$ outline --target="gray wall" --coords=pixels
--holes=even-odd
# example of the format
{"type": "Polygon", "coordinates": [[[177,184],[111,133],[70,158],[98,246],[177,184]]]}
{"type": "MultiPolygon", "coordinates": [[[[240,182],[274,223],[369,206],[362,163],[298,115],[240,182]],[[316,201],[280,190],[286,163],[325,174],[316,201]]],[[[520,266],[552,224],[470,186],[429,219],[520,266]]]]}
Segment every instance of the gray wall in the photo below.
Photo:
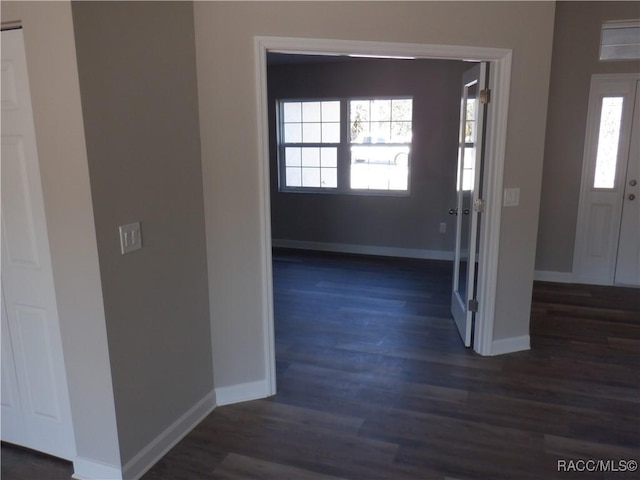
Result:
{"type": "Polygon", "coordinates": [[[272,238],[278,239],[447,251],[453,251],[455,218],[446,212],[455,205],[455,191],[461,82],[462,72],[472,65],[458,61],[416,60],[374,60],[352,59],[333,63],[268,66],[268,82],[270,115],[272,238]],[[384,196],[329,194],[305,194],[277,192],[277,155],[275,107],[277,98],[325,98],[367,96],[403,96],[413,96],[413,140],[410,169],[410,196],[384,196]],[[447,233],[439,233],[439,222],[447,223],[447,233]]]}
{"type": "Polygon", "coordinates": [[[211,313],[213,325],[213,346],[216,388],[244,384],[252,386],[266,379],[264,313],[268,302],[263,264],[266,254],[263,244],[262,168],[258,155],[255,45],[254,38],[258,35],[456,45],[473,45],[513,49],[513,57],[504,178],[505,186],[520,187],[520,207],[503,210],[501,218],[494,339],[528,335],[535,254],[555,4],[551,2],[514,2],[194,2],[198,81],[211,313]]]}
{"type": "Polygon", "coordinates": [[[590,82],[593,73],[627,73],[640,71],[640,61],[618,61],[602,62],[598,61],[601,24],[605,21],[616,20],[637,19],[640,15],[640,8],[637,2],[557,2],[547,126],[536,263],[536,269],[546,271],[571,272],[578,212],[590,82]]]}
{"type": "Polygon", "coordinates": [[[193,5],[187,2],[74,2],[72,7],[93,205],[122,463],[126,462],[213,389],[211,341],[208,300],[193,20],[193,5]],[[141,220],[143,249],[124,256],[119,252],[118,225],[141,220]]]}

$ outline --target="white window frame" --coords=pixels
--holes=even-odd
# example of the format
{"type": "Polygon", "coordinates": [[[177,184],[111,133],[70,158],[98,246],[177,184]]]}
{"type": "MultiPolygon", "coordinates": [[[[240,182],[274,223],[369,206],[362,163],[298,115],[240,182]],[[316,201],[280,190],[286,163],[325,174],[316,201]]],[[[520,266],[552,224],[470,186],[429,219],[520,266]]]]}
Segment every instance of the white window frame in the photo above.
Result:
{"type": "MultiPolygon", "coordinates": [[[[278,179],[279,191],[284,192],[325,193],[336,193],[339,187],[307,186],[302,185],[303,174],[304,168],[317,168],[315,167],[306,167],[301,163],[300,167],[301,173],[301,185],[297,186],[287,185],[287,168],[297,169],[297,166],[287,166],[287,149],[312,149],[335,148],[337,157],[336,176],[339,177],[340,163],[339,165],[340,152],[344,134],[343,122],[344,122],[343,100],[338,98],[312,98],[279,99],[276,106],[277,118],[276,136],[277,134],[278,179]],[[338,142],[313,142],[305,141],[302,131],[300,141],[296,142],[287,142],[285,132],[285,120],[284,109],[286,104],[297,103],[311,103],[336,102],[340,102],[339,129],[340,133],[338,142]]],[[[319,158],[318,171],[321,181],[323,166],[319,158]]],[[[301,117],[300,125],[302,130],[304,130],[304,118],[301,117]]],[[[336,122],[323,122],[321,116],[319,124],[336,122]]],[[[338,178],[336,185],[341,184],[338,178]]]]}
{"type": "MultiPolygon", "coordinates": [[[[351,141],[351,134],[350,105],[351,101],[366,100],[372,101],[379,100],[412,100],[412,112],[414,107],[413,102],[415,98],[411,95],[371,95],[369,96],[306,98],[281,98],[276,101],[276,125],[278,180],[278,191],[284,193],[342,194],[351,195],[386,196],[409,196],[411,192],[411,160],[413,144],[413,139],[407,143],[355,143],[351,141]],[[408,147],[409,151],[407,162],[407,189],[398,189],[351,188],[351,148],[355,146],[369,146],[408,147]],[[312,143],[298,142],[286,142],[284,136],[283,105],[289,102],[326,102],[328,101],[340,101],[340,143],[330,143],[316,142],[312,143]],[[299,147],[323,148],[330,147],[337,147],[337,187],[307,186],[293,186],[287,185],[286,149],[299,147]]],[[[414,118],[412,113],[411,120],[411,129],[413,129],[414,118]]]]}

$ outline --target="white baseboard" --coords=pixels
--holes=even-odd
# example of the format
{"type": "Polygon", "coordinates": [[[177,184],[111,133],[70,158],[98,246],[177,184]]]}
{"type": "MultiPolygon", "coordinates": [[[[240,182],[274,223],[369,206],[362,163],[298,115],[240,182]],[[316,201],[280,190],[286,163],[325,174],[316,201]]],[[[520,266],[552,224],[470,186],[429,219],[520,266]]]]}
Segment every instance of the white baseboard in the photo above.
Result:
{"type": "Polygon", "coordinates": [[[73,461],[74,472],[72,476],[73,479],[82,480],[122,480],[122,469],[118,466],[111,465],[81,457],[76,457],[73,461]]]}
{"type": "Polygon", "coordinates": [[[539,281],[551,282],[560,283],[577,283],[572,272],[568,272],[546,271],[536,270],[534,273],[534,280],[539,281]]]}
{"type": "Polygon", "coordinates": [[[521,351],[528,350],[530,349],[530,335],[523,335],[516,337],[511,337],[503,339],[493,340],[491,348],[491,355],[499,355],[521,351]]]}
{"type": "Polygon", "coordinates": [[[453,251],[417,249],[351,244],[318,242],[312,241],[304,241],[281,239],[272,239],[272,246],[276,247],[320,251],[354,254],[370,255],[407,258],[412,258],[453,261],[454,257],[453,251]]]}
{"type": "Polygon", "coordinates": [[[270,395],[266,379],[261,381],[249,382],[215,389],[217,402],[217,406],[221,406],[236,403],[264,398],[270,395]]]}
{"type": "Polygon", "coordinates": [[[136,455],[123,466],[123,478],[126,480],[137,480],[147,471],[206,417],[216,407],[216,400],[215,393],[212,391],[207,394],[192,407],[168,427],[136,455]]]}

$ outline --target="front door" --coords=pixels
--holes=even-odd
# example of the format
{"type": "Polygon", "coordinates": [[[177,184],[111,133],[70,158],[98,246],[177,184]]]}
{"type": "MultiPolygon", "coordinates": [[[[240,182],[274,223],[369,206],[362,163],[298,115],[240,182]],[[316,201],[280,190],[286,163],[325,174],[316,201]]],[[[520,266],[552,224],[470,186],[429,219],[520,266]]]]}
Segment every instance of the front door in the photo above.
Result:
{"type": "Polygon", "coordinates": [[[456,188],[457,196],[457,206],[449,212],[456,215],[456,236],[451,309],[455,322],[465,346],[471,346],[472,338],[472,320],[475,309],[475,287],[479,223],[481,174],[482,160],[482,146],[485,112],[485,104],[481,99],[481,93],[487,82],[487,72],[486,63],[479,63],[466,72],[463,77],[461,104],[458,164],[456,188]]]}
{"type": "Polygon", "coordinates": [[[622,215],[614,282],[614,284],[640,286],[640,147],[640,81],[636,81],[635,100],[626,176],[623,189],[623,200],[622,215]]]}
{"type": "Polygon", "coordinates": [[[640,285],[640,208],[638,204],[640,193],[640,163],[638,131],[640,127],[640,92],[638,87],[640,80],[639,74],[616,74],[612,75],[593,75],[591,84],[580,201],[576,236],[573,271],[577,282],[608,285],[617,284],[635,286],[640,285]]]}

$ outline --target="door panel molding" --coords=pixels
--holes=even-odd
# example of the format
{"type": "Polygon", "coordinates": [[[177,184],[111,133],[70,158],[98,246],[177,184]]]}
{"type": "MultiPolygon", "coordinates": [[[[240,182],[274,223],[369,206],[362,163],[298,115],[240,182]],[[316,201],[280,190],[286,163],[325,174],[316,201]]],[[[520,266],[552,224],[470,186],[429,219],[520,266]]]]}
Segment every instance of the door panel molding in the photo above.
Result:
{"type": "Polygon", "coordinates": [[[3,198],[10,198],[14,201],[10,208],[3,210],[2,221],[2,233],[7,255],[8,265],[14,267],[23,267],[40,268],[36,231],[36,221],[29,193],[33,189],[29,181],[27,159],[24,149],[24,137],[16,135],[2,135],[1,141],[2,147],[2,182],[3,198]]]}

